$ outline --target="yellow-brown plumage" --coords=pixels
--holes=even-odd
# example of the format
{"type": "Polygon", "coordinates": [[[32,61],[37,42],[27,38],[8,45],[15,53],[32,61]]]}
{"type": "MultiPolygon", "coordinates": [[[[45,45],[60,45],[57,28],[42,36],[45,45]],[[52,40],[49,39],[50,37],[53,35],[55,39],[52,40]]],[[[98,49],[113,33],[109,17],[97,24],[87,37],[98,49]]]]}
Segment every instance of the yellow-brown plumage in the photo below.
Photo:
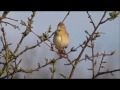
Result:
{"type": "Polygon", "coordinates": [[[65,47],[66,49],[69,43],[69,36],[66,30],[66,28],[64,24],[65,23],[62,23],[60,22],[57,27],[57,31],[56,29],[53,39],[54,44],[56,45],[59,50],[64,50],[65,47]]]}

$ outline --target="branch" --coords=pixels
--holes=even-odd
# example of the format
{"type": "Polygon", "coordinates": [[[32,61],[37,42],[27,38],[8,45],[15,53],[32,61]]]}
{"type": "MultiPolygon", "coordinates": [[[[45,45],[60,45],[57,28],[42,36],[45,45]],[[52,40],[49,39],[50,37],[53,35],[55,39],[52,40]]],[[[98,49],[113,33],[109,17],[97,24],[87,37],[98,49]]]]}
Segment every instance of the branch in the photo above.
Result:
{"type": "MultiPolygon", "coordinates": [[[[98,71],[99,74],[101,67],[102,66],[105,55],[103,54],[100,64],[98,71]]],[[[105,54],[105,51],[104,52],[105,54]]]]}
{"type": "Polygon", "coordinates": [[[2,19],[6,18],[6,17],[10,11],[4,11],[2,15],[2,17],[0,17],[0,22],[1,24],[2,19]]]}
{"type": "Polygon", "coordinates": [[[65,17],[62,22],[63,23],[69,14],[70,12],[69,10],[67,14],[65,17]]]}
{"type": "MultiPolygon", "coordinates": [[[[49,62],[41,66],[38,64],[38,67],[35,69],[31,69],[30,71],[28,70],[20,69],[16,72],[18,72],[31,73],[35,71],[37,71],[42,68],[53,63],[53,61],[49,61],[49,62]]],[[[61,59],[61,57],[60,57],[56,59],[55,59],[54,63],[55,62],[61,59]]]]}
{"type": "Polygon", "coordinates": [[[76,50],[81,47],[83,48],[83,46],[81,45],[77,46],[76,48],[72,47],[70,51],[66,53],[68,54],[72,52],[78,51],[76,50]]]}
{"type": "Polygon", "coordinates": [[[9,19],[15,21],[19,21],[17,20],[12,18],[6,17],[6,19],[9,19]]]}
{"type": "Polygon", "coordinates": [[[42,41],[49,47],[50,47],[50,50],[55,52],[56,53],[58,52],[52,49],[52,46],[51,46],[44,41],[48,41],[47,40],[51,43],[53,43],[48,39],[52,37],[52,35],[56,32],[54,32],[46,39],[43,40],[39,37],[41,36],[39,36],[34,32],[31,30],[32,33],[36,36],[42,41]]]}
{"type": "Polygon", "coordinates": [[[92,23],[94,28],[95,28],[95,24],[92,19],[91,16],[87,10],[88,18],[90,18],[91,21],[89,22],[92,23]]]}
{"type": "Polygon", "coordinates": [[[101,75],[111,73],[115,72],[120,71],[120,69],[116,69],[114,70],[102,72],[100,72],[96,75],[95,75],[94,79],[95,78],[101,75]]]}
{"type": "MultiPolygon", "coordinates": [[[[112,53],[116,51],[114,51],[109,54],[107,54],[101,53],[102,54],[96,53],[98,54],[94,55],[94,59],[95,57],[104,56],[109,56],[114,55],[112,53]]],[[[88,59],[90,62],[92,57],[92,56],[87,57],[89,58],[84,58],[79,61],[82,61],[88,59]]],[[[66,65],[72,65],[70,64],[73,63],[77,60],[76,59],[72,61],[71,62],[71,63],[65,64],[66,65]]]]}
{"type": "Polygon", "coordinates": [[[5,45],[4,43],[5,55],[6,64],[4,64],[4,66],[2,70],[4,71],[6,67],[7,79],[9,77],[8,74],[8,62],[9,54],[8,56],[9,51],[8,53],[8,47],[9,49],[8,44],[6,39],[6,35],[4,29],[5,28],[2,28],[2,32],[5,45]]]}
{"type": "Polygon", "coordinates": [[[58,73],[65,79],[67,79],[65,75],[58,73]]]}
{"type": "Polygon", "coordinates": [[[18,57],[24,53],[25,52],[31,49],[35,48],[41,44],[43,42],[40,42],[35,45],[27,48],[26,48],[22,51],[15,56],[18,57]]]}
{"type": "Polygon", "coordinates": [[[107,18],[107,19],[101,22],[100,24],[102,24],[110,20],[112,18],[107,18]]]}
{"type": "Polygon", "coordinates": [[[16,29],[20,30],[19,27],[20,26],[17,26],[8,22],[2,21],[0,22],[3,23],[7,25],[7,24],[11,26],[15,29],[18,28],[16,29]]]}
{"type": "Polygon", "coordinates": [[[18,44],[17,45],[16,50],[15,48],[14,54],[18,51],[24,38],[28,35],[31,30],[33,21],[33,19],[35,16],[35,12],[33,12],[30,19],[28,17],[28,26],[27,24],[25,32],[22,33],[23,35],[20,40],[18,44]]]}
{"type": "Polygon", "coordinates": [[[14,54],[17,52],[20,47],[22,42],[24,38],[24,36],[22,36],[22,37],[17,45],[16,50],[15,48],[14,54]]]}
{"type": "Polygon", "coordinates": [[[93,78],[94,76],[94,65],[95,67],[94,58],[94,43],[91,39],[91,43],[92,55],[92,66],[93,78]]]}
{"type": "Polygon", "coordinates": [[[82,50],[79,55],[77,59],[76,60],[75,64],[74,65],[75,67],[72,67],[72,69],[70,73],[69,79],[72,78],[73,75],[76,67],[79,62],[80,62],[80,59],[83,53],[87,46],[89,42],[93,36],[94,34],[97,30],[100,25],[100,24],[105,16],[106,15],[106,11],[105,11],[97,26],[95,28],[93,32],[89,38],[88,39],[85,45],[82,49],[82,50]]]}

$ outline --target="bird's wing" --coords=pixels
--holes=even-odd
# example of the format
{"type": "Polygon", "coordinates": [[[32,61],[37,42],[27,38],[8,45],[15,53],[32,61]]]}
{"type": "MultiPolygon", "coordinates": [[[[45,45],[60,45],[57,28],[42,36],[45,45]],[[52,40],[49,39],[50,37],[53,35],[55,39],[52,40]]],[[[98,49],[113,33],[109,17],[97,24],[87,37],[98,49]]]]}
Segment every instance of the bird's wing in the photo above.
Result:
{"type": "MultiPolygon", "coordinates": [[[[69,38],[69,34],[66,32],[67,34],[68,39],[69,38]]],[[[67,45],[65,48],[67,48],[69,46],[67,45]]]]}
{"type": "Polygon", "coordinates": [[[69,38],[69,34],[67,32],[67,34],[69,38]]]}

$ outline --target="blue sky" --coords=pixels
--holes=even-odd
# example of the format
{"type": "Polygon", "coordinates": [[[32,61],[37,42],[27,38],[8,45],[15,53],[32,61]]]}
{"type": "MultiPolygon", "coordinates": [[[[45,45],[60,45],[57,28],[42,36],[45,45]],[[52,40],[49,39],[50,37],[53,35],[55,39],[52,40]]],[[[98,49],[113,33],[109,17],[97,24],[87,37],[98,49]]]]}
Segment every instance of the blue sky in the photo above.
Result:
{"type": "MultiPolygon", "coordinates": [[[[110,52],[115,50],[116,52],[116,54],[114,56],[110,57],[106,57],[105,59],[108,63],[107,65],[106,63],[106,68],[115,69],[120,68],[120,60],[119,62],[120,54],[120,45],[119,41],[120,27],[120,15],[118,18],[113,21],[109,21],[102,25],[97,30],[106,34],[102,34],[95,42],[95,52],[99,52],[101,53],[105,51],[109,53],[110,52]]],[[[67,30],[67,31],[69,34],[70,39],[70,43],[66,51],[69,51],[73,46],[75,47],[83,43],[83,42],[86,38],[86,34],[83,32],[86,30],[90,33],[92,33],[93,29],[93,27],[91,23],[89,22],[90,20],[88,17],[87,13],[83,11],[77,12],[79,11],[71,11],[69,15],[66,19],[64,23],[65,23],[67,30]]],[[[61,22],[67,13],[66,11],[38,11],[34,19],[33,25],[33,29],[32,29],[36,34],[41,35],[46,31],[47,31],[50,25],[51,25],[52,29],[52,31],[55,31],[58,23],[61,22]]],[[[49,46],[48,48],[45,44],[41,44],[41,46],[40,48],[38,47],[33,50],[31,50],[20,57],[20,58],[24,58],[24,59],[21,66],[22,66],[25,68],[35,67],[37,66],[37,62],[39,62],[42,64],[46,63],[45,62],[44,58],[46,57],[49,58],[57,58],[58,56],[54,53],[49,50],[49,46]]],[[[8,37],[7,35],[7,40],[14,44],[10,47],[13,49],[16,47],[16,43],[20,40],[21,36],[21,33],[24,32],[25,28],[26,27],[21,26],[20,29],[22,30],[14,30],[13,27],[9,26],[7,26],[6,29],[8,37]]],[[[92,74],[86,69],[91,67],[91,63],[82,61],[84,62],[80,63],[75,71],[75,76],[74,74],[73,78],[90,78],[92,74]]],[[[17,22],[8,20],[12,23],[19,25],[21,19],[27,23],[27,18],[30,17],[31,13],[30,11],[19,11],[13,12],[11,11],[8,16],[9,17],[20,20],[17,22]]],[[[55,77],[57,78],[61,78],[59,75],[59,73],[64,73],[65,75],[69,75],[71,68],[71,66],[64,66],[65,62],[66,64],[68,62],[63,59],[63,60],[57,62],[56,65],[57,72],[55,77]]],[[[32,75],[27,75],[28,78],[49,78],[50,76],[49,66],[47,66],[47,67],[41,70],[39,71],[41,72],[36,72],[32,75]]],[[[22,47],[19,49],[23,50],[27,44],[28,45],[30,46],[35,44],[37,39],[37,38],[34,34],[30,33],[28,37],[27,36],[23,42],[22,47]]],[[[100,11],[91,11],[90,13],[92,18],[95,23],[96,26],[104,12],[100,11]]],[[[77,57],[80,52],[81,48],[76,52],[69,55],[69,56],[71,59],[71,60],[77,57]]],[[[86,53],[89,55],[91,55],[91,51],[90,49],[86,49],[85,52],[86,53]]],[[[115,79],[116,78],[120,78],[120,73],[116,73],[115,75],[115,79]]],[[[108,77],[113,78],[111,75],[106,76],[105,74],[103,77],[106,78],[108,77]]],[[[110,15],[109,14],[108,12],[106,18],[110,15]]],[[[85,55],[81,56],[84,57],[84,56],[85,55]]],[[[52,42],[52,37],[51,40],[52,42]]]]}

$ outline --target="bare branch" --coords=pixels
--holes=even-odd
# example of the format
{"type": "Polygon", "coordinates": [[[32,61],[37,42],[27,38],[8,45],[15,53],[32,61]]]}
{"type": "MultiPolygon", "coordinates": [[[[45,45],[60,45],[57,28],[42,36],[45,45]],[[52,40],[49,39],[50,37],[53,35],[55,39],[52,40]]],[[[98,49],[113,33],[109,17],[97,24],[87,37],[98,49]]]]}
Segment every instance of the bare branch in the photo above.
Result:
{"type": "Polygon", "coordinates": [[[87,10],[88,18],[90,18],[91,21],[89,22],[92,23],[94,28],[95,28],[95,24],[92,19],[91,16],[87,10]]]}
{"type": "Polygon", "coordinates": [[[85,45],[82,49],[82,50],[79,55],[77,59],[76,60],[75,64],[74,65],[75,67],[72,67],[72,68],[69,78],[71,78],[73,76],[74,72],[77,65],[80,61],[80,59],[83,53],[87,46],[87,45],[93,36],[94,34],[97,30],[100,25],[100,24],[104,18],[106,14],[106,11],[105,11],[97,26],[95,28],[93,32],[87,41],[85,45]]]}
{"type": "Polygon", "coordinates": [[[115,72],[120,71],[120,69],[116,69],[114,70],[102,72],[98,72],[100,73],[96,74],[94,78],[96,78],[101,75],[111,73],[115,72]]]}
{"type": "Polygon", "coordinates": [[[64,75],[59,73],[64,79],[66,79],[66,75],[65,77],[64,75]]]}
{"type": "Polygon", "coordinates": [[[102,66],[105,55],[105,50],[101,60],[100,65],[98,71],[99,74],[101,67],[102,66]]]}
{"type": "MultiPolygon", "coordinates": [[[[94,54],[94,59],[95,57],[106,56],[111,56],[111,52],[110,54],[106,54],[105,52],[105,54],[103,53],[99,54],[98,52],[95,56],[94,54]]],[[[64,65],[72,65],[70,64],[76,61],[76,59],[72,61],[70,61],[72,62],[64,65]]],[[[91,55],[88,60],[91,61],[90,59],[93,57],[91,55]]],[[[87,60],[86,59],[86,58],[84,58],[79,61],[87,60]]]]}
{"type": "Polygon", "coordinates": [[[70,11],[68,11],[67,15],[65,17],[62,22],[62,24],[70,13],[70,11]]]}
{"type": "Polygon", "coordinates": [[[92,55],[92,66],[93,78],[94,76],[94,65],[95,67],[94,58],[94,43],[91,39],[91,43],[92,55]]]}

